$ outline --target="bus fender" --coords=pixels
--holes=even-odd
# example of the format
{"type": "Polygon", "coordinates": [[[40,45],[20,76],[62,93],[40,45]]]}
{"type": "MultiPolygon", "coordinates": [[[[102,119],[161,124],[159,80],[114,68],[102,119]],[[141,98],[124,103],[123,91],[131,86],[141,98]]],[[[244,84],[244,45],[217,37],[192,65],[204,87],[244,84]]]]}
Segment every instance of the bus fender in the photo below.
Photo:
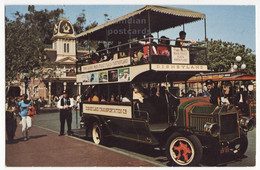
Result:
{"type": "Polygon", "coordinates": [[[185,135],[194,134],[193,131],[183,127],[183,128],[181,127],[171,126],[165,130],[162,137],[162,141],[164,143],[162,143],[163,145],[167,143],[166,142],[171,135],[175,132],[177,132],[181,134],[187,136],[185,135]]]}

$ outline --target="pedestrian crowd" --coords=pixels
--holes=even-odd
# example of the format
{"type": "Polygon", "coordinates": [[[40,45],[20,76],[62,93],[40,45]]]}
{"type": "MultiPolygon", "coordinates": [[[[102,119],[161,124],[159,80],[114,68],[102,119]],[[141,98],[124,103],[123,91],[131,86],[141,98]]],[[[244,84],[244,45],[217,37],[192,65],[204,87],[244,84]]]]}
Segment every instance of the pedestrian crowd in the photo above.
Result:
{"type": "Polygon", "coordinates": [[[11,97],[7,99],[6,106],[6,129],[8,142],[13,142],[17,126],[17,120],[19,120],[19,124],[23,125],[22,126],[22,132],[23,140],[27,141],[29,138],[29,130],[31,129],[32,125],[33,115],[37,114],[36,113],[36,109],[35,109],[33,100],[28,100],[28,96],[29,95],[25,94],[23,95],[15,98],[11,97]]]}
{"type": "MultiPolygon", "coordinates": [[[[33,116],[39,113],[42,108],[46,106],[47,102],[43,96],[37,99],[32,97],[29,99],[28,94],[24,94],[18,97],[7,97],[6,100],[6,130],[7,142],[10,143],[14,142],[14,138],[17,128],[17,124],[21,124],[22,128],[22,136],[24,141],[27,141],[30,137],[29,132],[32,126],[33,116]]],[[[72,115],[72,109],[79,109],[79,104],[80,96],[73,96],[73,98],[69,98],[67,91],[63,91],[63,93],[60,97],[56,96],[52,97],[53,100],[50,104],[51,107],[57,107],[60,111],[60,125],[61,129],[60,132],[60,136],[64,135],[64,128],[65,120],[67,121],[68,129],[68,135],[72,135],[71,127],[72,115]]]]}

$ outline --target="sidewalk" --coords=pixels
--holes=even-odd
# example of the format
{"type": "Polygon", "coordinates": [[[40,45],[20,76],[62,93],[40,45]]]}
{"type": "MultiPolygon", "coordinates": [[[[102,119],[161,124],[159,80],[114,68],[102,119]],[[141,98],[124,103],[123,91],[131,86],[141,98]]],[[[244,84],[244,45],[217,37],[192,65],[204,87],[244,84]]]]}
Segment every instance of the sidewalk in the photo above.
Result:
{"type": "Polygon", "coordinates": [[[116,152],[101,146],[101,147],[77,138],[69,136],[60,136],[56,133],[36,126],[33,126],[30,132],[30,139],[27,141],[23,141],[21,134],[21,125],[18,125],[14,142],[10,144],[6,143],[6,167],[21,167],[30,166],[43,167],[47,166],[60,167],[66,166],[73,167],[85,166],[104,167],[128,167],[151,166],[156,166],[156,165],[145,161],[128,156],[122,153],[116,152]]]}

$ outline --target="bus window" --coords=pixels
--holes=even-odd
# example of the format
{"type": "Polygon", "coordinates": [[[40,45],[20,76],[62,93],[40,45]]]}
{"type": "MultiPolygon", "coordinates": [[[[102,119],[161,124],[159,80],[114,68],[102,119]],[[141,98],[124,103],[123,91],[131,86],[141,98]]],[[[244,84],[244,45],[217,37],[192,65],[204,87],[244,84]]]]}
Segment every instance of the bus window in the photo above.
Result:
{"type": "Polygon", "coordinates": [[[120,95],[120,102],[123,104],[131,104],[132,93],[131,92],[130,83],[121,83],[120,85],[119,83],[120,95]]]}
{"type": "Polygon", "coordinates": [[[98,87],[99,86],[95,86],[91,91],[90,94],[90,98],[89,96],[88,101],[94,103],[98,103],[99,102],[98,87]]]}
{"type": "Polygon", "coordinates": [[[118,85],[119,84],[110,84],[109,87],[109,92],[108,101],[111,103],[117,103],[119,100],[118,85]]]}
{"type": "Polygon", "coordinates": [[[99,98],[101,103],[106,103],[108,100],[108,85],[104,84],[100,85],[99,86],[99,98]]]}
{"type": "Polygon", "coordinates": [[[82,101],[87,102],[89,97],[90,97],[91,91],[90,87],[91,88],[90,86],[82,86],[83,93],[82,96],[82,101]]]}

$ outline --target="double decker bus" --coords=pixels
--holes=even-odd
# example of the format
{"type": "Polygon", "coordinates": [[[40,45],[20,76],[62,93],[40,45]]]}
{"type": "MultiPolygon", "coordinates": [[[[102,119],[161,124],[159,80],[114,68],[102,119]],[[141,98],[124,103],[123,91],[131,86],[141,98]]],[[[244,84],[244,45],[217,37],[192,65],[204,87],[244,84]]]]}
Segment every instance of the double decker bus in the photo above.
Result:
{"type": "Polygon", "coordinates": [[[76,37],[90,41],[97,41],[106,45],[100,44],[98,50],[78,57],[77,65],[77,82],[80,86],[81,100],[80,108],[81,116],[81,128],[87,136],[91,136],[95,144],[105,144],[109,137],[121,138],[160,147],[165,149],[168,160],[173,164],[184,166],[198,164],[202,157],[204,147],[217,147],[220,153],[232,152],[240,157],[244,154],[248,146],[246,133],[253,128],[252,121],[247,117],[239,118],[237,110],[233,107],[215,106],[209,102],[209,97],[190,97],[181,98],[178,94],[179,89],[174,86],[173,81],[185,81],[197,74],[209,71],[207,67],[206,47],[186,46],[180,47],[175,45],[175,40],[163,37],[154,38],[149,35],[144,38],[145,34],[158,33],[162,30],[186,25],[206,18],[205,14],[177,8],[154,6],[146,6],[138,10],[113,20],[82,33],[76,37]]]}

